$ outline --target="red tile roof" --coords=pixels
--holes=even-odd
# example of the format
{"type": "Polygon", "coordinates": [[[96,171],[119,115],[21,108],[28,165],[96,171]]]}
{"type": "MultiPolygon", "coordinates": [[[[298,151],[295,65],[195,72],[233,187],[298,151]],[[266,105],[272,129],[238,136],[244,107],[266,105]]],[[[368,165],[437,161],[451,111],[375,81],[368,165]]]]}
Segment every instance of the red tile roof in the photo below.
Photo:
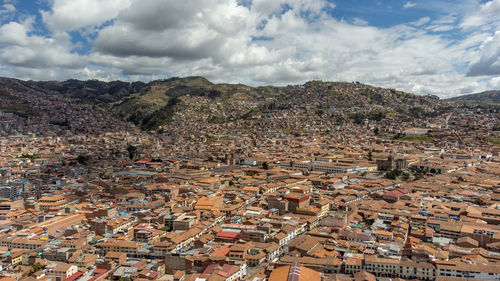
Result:
{"type": "Polygon", "coordinates": [[[72,281],[77,279],[82,276],[83,276],[83,273],[79,271],[77,271],[77,272],[65,279],[62,280],[65,281],[72,281]]]}
{"type": "Polygon", "coordinates": [[[238,238],[240,234],[241,233],[235,232],[228,232],[222,231],[217,234],[218,237],[229,238],[238,238]]]}

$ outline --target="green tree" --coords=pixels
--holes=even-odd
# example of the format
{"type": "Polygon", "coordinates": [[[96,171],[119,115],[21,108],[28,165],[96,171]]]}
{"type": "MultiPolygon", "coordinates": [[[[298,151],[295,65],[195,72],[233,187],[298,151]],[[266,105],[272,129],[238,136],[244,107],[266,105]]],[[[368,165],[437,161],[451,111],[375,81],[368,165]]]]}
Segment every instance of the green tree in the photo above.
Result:
{"type": "Polygon", "coordinates": [[[40,158],[40,155],[36,153],[30,154],[25,154],[27,153],[23,154],[20,156],[18,157],[21,158],[30,159],[32,161],[38,158],[40,158]]]}
{"type": "Polygon", "coordinates": [[[88,159],[88,157],[83,155],[79,155],[77,158],[77,162],[82,165],[85,164],[88,159]]]}
{"type": "Polygon", "coordinates": [[[132,145],[128,145],[127,149],[129,156],[130,160],[133,160],[137,152],[137,147],[132,145]]]}
{"type": "Polygon", "coordinates": [[[268,170],[269,168],[269,166],[267,162],[263,162],[262,167],[264,170],[268,170]]]}
{"type": "Polygon", "coordinates": [[[36,263],[32,266],[33,271],[36,272],[42,269],[42,267],[41,263],[38,262],[36,263]]]}
{"type": "Polygon", "coordinates": [[[401,175],[402,171],[398,170],[393,170],[393,171],[386,173],[385,177],[388,179],[392,179],[394,180],[396,179],[401,175]]]}
{"type": "Polygon", "coordinates": [[[28,273],[24,274],[24,276],[33,276],[34,273],[40,271],[42,269],[42,265],[38,262],[34,264],[28,273]]]}
{"type": "Polygon", "coordinates": [[[399,139],[405,136],[403,135],[405,134],[402,134],[399,132],[392,138],[395,139],[399,139]]]}

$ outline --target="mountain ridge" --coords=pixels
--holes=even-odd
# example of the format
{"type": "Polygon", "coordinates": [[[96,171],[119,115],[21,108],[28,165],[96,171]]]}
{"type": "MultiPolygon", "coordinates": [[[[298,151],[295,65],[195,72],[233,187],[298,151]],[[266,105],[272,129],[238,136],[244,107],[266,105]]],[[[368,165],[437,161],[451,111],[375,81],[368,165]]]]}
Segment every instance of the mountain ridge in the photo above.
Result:
{"type": "MultiPolygon", "coordinates": [[[[106,82],[95,80],[84,81],[73,79],[62,81],[26,81],[15,79],[16,83],[33,90],[61,96],[72,101],[91,105],[113,114],[146,130],[157,129],[174,121],[204,121],[213,123],[252,118],[278,111],[289,112],[300,110],[307,115],[309,111],[319,113],[326,109],[336,108],[351,112],[348,118],[352,118],[352,113],[356,113],[353,118],[358,122],[360,118],[383,118],[387,114],[403,118],[423,116],[434,112],[437,108],[445,108],[447,105],[434,96],[421,96],[392,89],[382,88],[356,82],[332,82],[313,80],[300,85],[251,87],[243,84],[213,83],[202,76],[180,77],[152,81],[148,83],[116,81],[106,82]]],[[[12,78],[1,78],[5,82],[12,78]]]]}
{"type": "Polygon", "coordinates": [[[446,99],[450,101],[463,102],[475,103],[479,104],[492,105],[500,106],[500,90],[488,90],[490,91],[485,91],[477,93],[465,95],[460,96],[446,99]]]}

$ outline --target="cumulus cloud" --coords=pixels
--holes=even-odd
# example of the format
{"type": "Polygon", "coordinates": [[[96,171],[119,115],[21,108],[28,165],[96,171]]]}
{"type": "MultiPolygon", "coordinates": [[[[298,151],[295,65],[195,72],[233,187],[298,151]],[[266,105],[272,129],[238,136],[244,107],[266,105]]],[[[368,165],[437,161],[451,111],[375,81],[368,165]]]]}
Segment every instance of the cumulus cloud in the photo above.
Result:
{"type": "Polygon", "coordinates": [[[352,22],[353,22],[354,25],[368,25],[368,22],[365,20],[361,18],[355,17],[352,22]]]}
{"type": "Polygon", "coordinates": [[[468,16],[461,22],[460,26],[467,31],[472,31],[476,33],[480,30],[484,34],[488,34],[481,43],[479,50],[471,60],[470,64],[467,70],[467,76],[483,76],[500,75],[500,69],[500,0],[492,0],[481,5],[475,12],[468,16]]]}
{"type": "Polygon", "coordinates": [[[411,8],[416,6],[417,4],[413,2],[408,1],[408,3],[407,1],[403,7],[405,9],[411,8]]]}
{"type": "MultiPolygon", "coordinates": [[[[150,79],[157,77],[202,75],[216,82],[248,83],[252,85],[301,83],[314,78],[328,80],[357,81],[424,94],[431,93],[442,97],[486,89],[500,83],[499,79],[481,79],[473,76],[498,74],[499,35],[493,35],[497,0],[480,5],[468,15],[448,14],[437,19],[426,16],[414,21],[383,28],[372,26],[365,19],[353,17],[346,20],[333,17],[331,11],[336,7],[327,0],[282,0],[278,1],[258,0],[247,1],[239,0],[52,0],[50,8],[40,12],[42,21],[49,30],[46,34],[37,32],[33,18],[15,22],[7,22],[0,26],[0,71],[21,78],[50,80],[71,78],[108,80],[115,79],[150,79]],[[70,34],[77,30],[89,43],[88,50],[79,53],[82,49],[70,34]],[[463,32],[456,38],[447,34],[451,32],[463,32]],[[485,31],[480,22],[487,23],[490,29],[485,31]],[[470,64],[467,75],[463,72],[470,64]]],[[[415,7],[416,3],[407,2],[405,8],[415,7]]]]}
{"type": "Polygon", "coordinates": [[[95,51],[94,58],[103,58],[126,67],[126,73],[132,73],[132,68],[139,74],[154,73],[159,68],[153,66],[159,64],[169,72],[176,68],[176,64],[183,64],[180,68],[193,67],[193,70],[208,69],[212,70],[223,67],[225,69],[241,67],[248,68],[260,65],[279,63],[294,53],[294,49],[289,47],[272,49],[264,46],[252,38],[267,35],[256,28],[266,19],[266,29],[272,28],[275,19],[286,22],[289,29],[304,23],[304,19],[295,14],[306,11],[319,15],[327,2],[318,2],[314,5],[309,1],[291,1],[286,3],[291,10],[279,15],[273,15],[284,7],[284,2],[279,6],[257,1],[249,8],[230,0],[221,0],[215,5],[206,1],[160,1],[147,0],[133,3],[130,8],[122,11],[117,18],[115,24],[100,31],[94,45],[95,51]],[[110,57],[126,58],[124,64],[110,57]],[[198,67],[199,63],[212,64],[203,68],[198,67]],[[173,15],[168,17],[159,16],[165,14],[173,15]],[[133,67],[136,63],[140,67],[133,67]],[[150,60],[155,57],[159,60],[150,60]],[[265,15],[263,11],[270,14],[265,15]]]}
{"type": "Polygon", "coordinates": [[[100,31],[94,47],[98,51],[123,57],[130,56],[159,57],[171,57],[177,59],[197,59],[206,58],[218,52],[222,53],[228,45],[237,44],[237,40],[246,40],[248,35],[247,31],[250,27],[255,25],[247,8],[238,5],[233,1],[219,1],[218,6],[203,0],[191,1],[162,1],[146,0],[144,1],[136,1],[130,8],[123,11],[118,17],[114,25],[106,27],[100,31]]]}
{"type": "Polygon", "coordinates": [[[481,53],[480,57],[474,60],[470,65],[468,69],[467,75],[470,76],[493,75],[500,75],[500,31],[496,31],[494,35],[489,37],[485,40],[481,46],[481,53]]]}
{"type": "Polygon", "coordinates": [[[66,31],[71,31],[86,27],[98,25],[117,16],[120,10],[124,9],[130,5],[130,0],[54,0],[52,7],[50,11],[41,11],[42,18],[46,25],[53,31],[59,32],[66,31]]]}
{"type": "Polygon", "coordinates": [[[14,5],[12,3],[6,2],[0,6],[0,21],[3,21],[12,19],[14,14],[15,14],[16,9],[14,5]]]}
{"type": "Polygon", "coordinates": [[[73,45],[68,34],[59,34],[50,38],[36,35],[28,35],[32,31],[33,19],[30,18],[21,23],[10,22],[0,27],[0,44],[4,46],[0,52],[0,61],[11,66],[37,69],[51,67],[77,68],[85,66],[86,62],[81,56],[72,52],[73,45]]]}
{"type": "Polygon", "coordinates": [[[491,27],[490,24],[494,24],[494,27],[498,26],[498,22],[500,21],[500,0],[492,0],[481,5],[478,10],[471,14],[465,17],[461,24],[461,28],[468,29],[475,27],[481,27],[486,28],[491,27]]]}
{"type": "Polygon", "coordinates": [[[275,14],[282,11],[288,7],[297,11],[309,12],[314,14],[318,14],[327,9],[331,9],[335,8],[335,4],[332,3],[325,0],[283,0],[279,1],[257,0],[252,0],[251,7],[252,11],[257,13],[257,14],[266,16],[271,14],[275,14]]]}
{"type": "Polygon", "coordinates": [[[410,22],[411,25],[417,26],[421,26],[430,22],[430,18],[428,17],[424,17],[420,18],[420,19],[416,21],[410,22]]]}
{"type": "Polygon", "coordinates": [[[444,31],[455,20],[451,17],[433,21],[431,27],[422,27],[431,22],[430,17],[424,17],[415,22],[384,29],[371,26],[361,19],[349,23],[330,17],[327,11],[332,8],[327,1],[266,1],[256,0],[247,5],[238,5],[237,1],[223,0],[208,4],[204,1],[192,2],[146,0],[139,3],[135,2],[128,8],[121,11],[114,23],[100,31],[91,56],[92,61],[120,70],[127,75],[153,75],[159,73],[168,73],[174,76],[202,75],[217,82],[242,82],[252,84],[278,84],[299,83],[318,77],[330,80],[362,81],[382,86],[395,87],[418,93],[436,93],[444,96],[464,91],[474,79],[463,79],[463,75],[455,71],[455,63],[465,63],[470,54],[465,50],[482,41],[483,37],[472,38],[469,43],[454,44],[450,40],[427,32],[444,31]],[[173,14],[169,17],[149,16],[162,14],[173,14]],[[447,74],[436,79],[441,72],[447,74]]]}
{"type": "Polygon", "coordinates": [[[27,24],[29,26],[30,22],[23,24],[15,22],[10,22],[0,27],[0,44],[5,45],[13,45],[24,46],[28,44],[28,37],[25,35],[28,31],[27,24]]]}

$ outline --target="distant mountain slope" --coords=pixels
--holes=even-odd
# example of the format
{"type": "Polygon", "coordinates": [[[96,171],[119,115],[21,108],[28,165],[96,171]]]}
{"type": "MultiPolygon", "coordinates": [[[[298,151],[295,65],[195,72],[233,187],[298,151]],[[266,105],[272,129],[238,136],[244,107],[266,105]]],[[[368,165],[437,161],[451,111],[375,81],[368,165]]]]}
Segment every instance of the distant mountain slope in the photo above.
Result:
{"type": "Polygon", "coordinates": [[[149,83],[137,82],[132,83],[119,81],[105,82],[94,80],[82,81],[76,80],[40,82],[15,80],[19,85],[31,90],[58,95],[70,100],[95,106],[124,120],[132,122],[144,129],[154,129],[173,122],[201,122],[216,123],[247,119],[273,112],[280,112],[297,114],[296,110],[301,110],[299,114],[306,115],[326,109],[336,108],[348,112],[363,112],[353,117],[358,121],[364,118],[383,118],[386,113],[403,118],[420,117],[435,113],[437,109],[447,106],[437,98],[430,96],[419,96],[391,89],[380,88],[358,83],[311,81],[301,85],[278,87],[273,86],[253,87],[240,84],[215,84],[202,77],[187,77],[153,81],[149,83]],[[370,111],[377,114],[370,116],[370,111]]]}
{"type": "Polygon", "coordinates": [[[491,91],[487,91],[479,93],[460,96],[448,99],[448,100],[453,101],[461,101],[469,103],[485,104],[492,105],[500,105],[500,90],[493,90],[491,91]]]}
{"type": "Polygon", "coordinates": [[[0,134],[33,133],[44,135],[85,134],[97,134],[108,131],[122,131],[137,130],[128,123],[116,118],[105,111],[98,109],[93,105],[79,102],[72,98],[66,97],[58,92],[48,88],[36,87],[29,82],[7,78],[0,78],[0,134]]]}
{"type": "Polygon", "coordinates": [[[23,82],[25,86],[41,91],[50,91],[81,102],[97,106],[102,109],[115,114],[125,120],[132,122],[145,129],[153,129],[170,121],[175,111],[181,110],[182,104],[181,100],[192,99],[199,97],[207,98],[214,103],[241,100],[254,100],[272,96],[279,92],[276,87],[271,90],[267,87],[254,88],[239,84],[214,84],[202,77],[187,77],[153,81],[147,84],[140,82],[129,83],[120,81],[104,82],[95,80],[83,81],[76,80],[40,82],[29,81],[23,82]]]}

